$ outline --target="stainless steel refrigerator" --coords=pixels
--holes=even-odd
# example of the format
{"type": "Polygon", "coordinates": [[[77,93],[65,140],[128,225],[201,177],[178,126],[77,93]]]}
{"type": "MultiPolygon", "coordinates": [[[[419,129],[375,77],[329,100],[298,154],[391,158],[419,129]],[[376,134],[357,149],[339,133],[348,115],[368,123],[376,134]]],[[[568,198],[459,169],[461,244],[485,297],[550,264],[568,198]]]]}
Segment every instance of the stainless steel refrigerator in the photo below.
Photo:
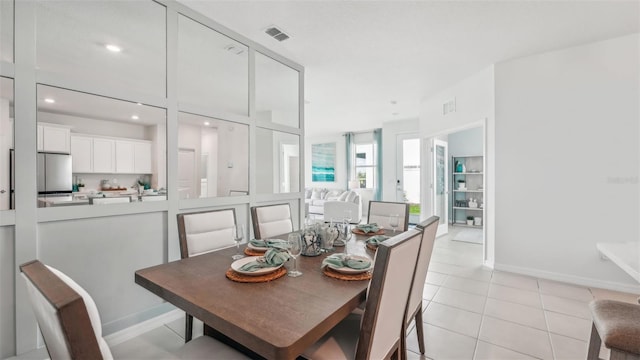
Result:
{"type": "Polygon", "coordinates": [[[37,185],[39,194],[63,194],[72,192],[72,157],[68,154],[38,152],[37,157],[37,185]]]}

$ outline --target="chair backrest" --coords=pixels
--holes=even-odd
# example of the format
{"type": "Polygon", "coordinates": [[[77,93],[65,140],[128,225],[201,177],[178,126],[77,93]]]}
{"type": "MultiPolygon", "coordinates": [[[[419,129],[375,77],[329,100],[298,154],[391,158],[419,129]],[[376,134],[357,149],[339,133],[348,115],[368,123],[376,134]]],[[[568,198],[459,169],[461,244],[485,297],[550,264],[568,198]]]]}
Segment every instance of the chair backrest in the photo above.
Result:
{"type": "Polygon", "coordinates": [[[407,203],[394,202],[376,201],[370,201],[369,203],[368,218],[367,223],[375,223],[387,229],[391,229],[389,222],[389,216],[392,214],[399,214],[399,224],[397,230],[404,231],[408,230],[409,212],[409,204],[407,203]]]}
{"type": "Polygon", "coordinates": [[[221,249],[230,247],[235,245],[233,238],[233,229],[236,223],[235,212],[234,208],[218,210],[178,214],[177,216],[181,256],[183,259],[188,257],[200,255],[221,249]]]}
{"type": "Polygon", "coordinates": [[[291,216],[290,205],[288,204],[276,204],[278,205],[256,206],[251,208],[252,221],[255,239],[266,239],[278,235],[289,233],[293,231],[293,224],[291,216]]]}
{"type": "Polygon", "coordinates": [[[50,358],[55,359],[112,359],[112,355],[106,342],[102,337],[101,322],[97,308],[92,298],[84,289],[63,273],[53,268],[46,266],[37,259],[19,266],[27,287],[27,293],[45,342],[50,358]]]}
{"type": "Polygon", "coordinates": [[[422,233],[421,245],[416,266],[412,288],[408,306],[408,318],[412,316],[415,311],[422,302],[425,281],[437,231],[440,217],[436,216],[433,216],[416,226],[422,233]]]}
{"type": "Polygon", "coordinates": [[[421,240],[421,230],[408,230],[380,244],[376,252],[373,276],[369,285],[367,300],[363,316],[356,353],[356,359],[378,359],[389,358],[392,352],[399,346],[402,328],[405,323],[406,310],[421,240]]]}

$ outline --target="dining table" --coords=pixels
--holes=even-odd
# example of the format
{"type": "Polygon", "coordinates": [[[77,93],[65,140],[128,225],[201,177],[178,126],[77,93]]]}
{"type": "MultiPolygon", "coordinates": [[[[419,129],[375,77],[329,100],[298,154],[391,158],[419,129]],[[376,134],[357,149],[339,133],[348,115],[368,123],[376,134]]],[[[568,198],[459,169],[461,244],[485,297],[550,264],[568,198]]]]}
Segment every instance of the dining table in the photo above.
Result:
{"type": "MultiPolygon", "coordinates": [[[[325,276],[321,267],[323,259],[333,253],[343,252],[367,257],[373,261],[375,252],[365,246],[366,235],[354,234],[344,247],[338,247],[314,257],[298,256],[297,267],[304,275],[297,277],[284,276],[267,282],[253,283],[243,283],[230,280],[225,274],[230,268],[236,248],[228,248],[135,271],[136,283],[203,322],[205,335],[215,337],[255,358],[276,359],[295,359],[307,348],[314,343],[365,301],[369,280],[348,281],[325,276]]],[[[287,239],[288,233],[273,238],[287,239]]],[[[290,269],[293,261],[287,261],[286,267],[290,269]]],[[[393,232],[385,230],[385,234],[391,236],[393,232]]]]}

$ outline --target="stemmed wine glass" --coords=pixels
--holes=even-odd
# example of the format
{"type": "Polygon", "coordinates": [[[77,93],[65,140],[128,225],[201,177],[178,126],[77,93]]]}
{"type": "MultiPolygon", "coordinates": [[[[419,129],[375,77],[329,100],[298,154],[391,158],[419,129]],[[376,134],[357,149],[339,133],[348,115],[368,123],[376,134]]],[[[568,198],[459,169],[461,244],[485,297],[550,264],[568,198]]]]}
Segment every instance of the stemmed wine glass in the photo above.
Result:
{"type": "Polygon", "coordinates": [[[295,232],[288,235],[288,251],[292,258],[293,258],[294,264],[293,270],[288,272],[288,276],[293,277],[297,277],[302,275],[302,272],[297,270],[297,257],[301,254],[302,246],[302,242],[300,233],[295,232]]]}
{"type": "Polygon", "coordinates": [[[397,214],[391,214],[389,217],[389,225],[393,228],[393,232],[395,235],[396,229],[399,225],[399,215],[397,214]]]}
{"type": "Polygon", "coordinates": [[[232,259],[236,260],[244,257],[245,256],[240,253],[240,249],[239,247],[240,243],[243,239],[244,235],[244,225],[242,224],[238,224],[233,227],[232,233],[233,237],[233,238],[236,243],[236,247],[237,249],[236,254],[232,256],[232,259]]]}

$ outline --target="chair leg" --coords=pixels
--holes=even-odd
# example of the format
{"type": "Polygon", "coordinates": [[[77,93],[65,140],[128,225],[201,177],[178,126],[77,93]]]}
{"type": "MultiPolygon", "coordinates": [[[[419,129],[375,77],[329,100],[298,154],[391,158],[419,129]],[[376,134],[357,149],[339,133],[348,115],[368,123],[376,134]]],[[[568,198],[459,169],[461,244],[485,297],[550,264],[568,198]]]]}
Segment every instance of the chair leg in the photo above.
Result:
{"type": "Polygon", "coordinates": [[[425,353],[424,332],[423,317],[422,308],[422,304],[420,304],[418,311],[415,316],[415,320],[416,332],[418,338],[418,342],[420,353],[423,354],[425,353]]]}
{"type": "Polygon", "coordinates": [[[185,343],[189,342],[192,338],[193,326],[193,316],[186,314],[185,329],[185,343]]]}
{"type": "Polygon", "coordinates": [[[588,348],[587,360],[598,360],[599,358],[600,349],[601,345],[601,340],[599,335],[595,326],[595,324],[592,324],[592,328],[591,333],[590,340],[588,348]]]}
{"type": "Polygon", "coordinates": [[[636,360],[640,359],[640,356],[638,355],[633,354],[617,350],[612,348],[609,360],[636,360]]]}

